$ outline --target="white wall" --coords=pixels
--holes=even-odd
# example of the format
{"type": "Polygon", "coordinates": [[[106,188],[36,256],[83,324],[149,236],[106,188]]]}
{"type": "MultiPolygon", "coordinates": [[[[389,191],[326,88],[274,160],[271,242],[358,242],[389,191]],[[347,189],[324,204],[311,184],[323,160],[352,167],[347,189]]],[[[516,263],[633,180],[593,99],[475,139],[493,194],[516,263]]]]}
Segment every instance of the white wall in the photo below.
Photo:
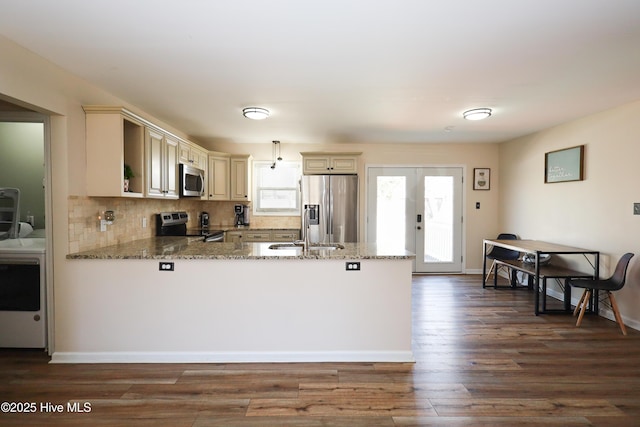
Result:
{"type": "Polygon", "coordinates": [[[500,223],[501,229],[519,234],[521,238],[535,239],[602,251],[601,276],[608,276],[623,253],[633,252],[639,255],[632,262],[628,275],[629,281],[617,299],[624,319],[638,325],[640,320],[640,216],[633,216],[633,202],[640,202],[640,143],[638,139],[640,132],[640,101],[593,115],[500,145],[500,223]],[[544,184],[544,161],[546,152],[585,144],[585,181],[544,184]]]}

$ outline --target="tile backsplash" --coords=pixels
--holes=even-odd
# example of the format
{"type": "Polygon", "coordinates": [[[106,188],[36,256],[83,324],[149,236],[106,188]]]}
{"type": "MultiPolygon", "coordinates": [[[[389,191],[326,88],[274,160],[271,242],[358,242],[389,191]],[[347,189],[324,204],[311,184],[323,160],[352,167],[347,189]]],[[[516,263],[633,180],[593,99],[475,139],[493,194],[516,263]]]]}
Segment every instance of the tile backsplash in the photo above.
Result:
{"type": "MultiPolygon", "coordinates": [[[[74,253],[155,236],[156,231],[155,216],[158,212],[175,211],[186,211],[189,215],[188,228],[198,228],[200,213],[204,211],[209,212],[211,227],[233,228],[235,202],[221,201],[205,201],[190,199],[169,200],[70,196],[68,200],[69,216],[68,222],[69,232],[69,253],[74,253]],[[107,231],[101,232],[99,217],[106,210],[114,211],[115,219],[112,225],[107,225],[107,231]],[[143,219],[146,219],[146,227],[143,227],[143,219]]],[[[251,228],[300,228],[300,217],[251,216],[251,228]]]]}

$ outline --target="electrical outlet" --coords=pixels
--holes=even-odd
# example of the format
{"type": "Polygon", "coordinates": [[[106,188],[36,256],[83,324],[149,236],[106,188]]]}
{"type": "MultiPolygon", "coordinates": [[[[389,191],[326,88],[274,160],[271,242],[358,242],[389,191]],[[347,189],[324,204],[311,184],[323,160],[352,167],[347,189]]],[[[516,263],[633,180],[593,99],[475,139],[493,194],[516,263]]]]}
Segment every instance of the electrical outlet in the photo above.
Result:
{"type": "Polygon", "coordinates": [[[633,210],[633,214],[636,215],[640,215],[640,203],[634,203],[633,210]]]}
{"type": "Polygon", "coordinates": [[[350,261],[352,262],[346,262],[346,271],[359,271],[360,269],[360,262],[356,262],[350,261]]]}
{"type": "Polygon", "coordinates": [[[174,271],[174,262],[159,262],[159,270],[162,271],[174,271]]]}

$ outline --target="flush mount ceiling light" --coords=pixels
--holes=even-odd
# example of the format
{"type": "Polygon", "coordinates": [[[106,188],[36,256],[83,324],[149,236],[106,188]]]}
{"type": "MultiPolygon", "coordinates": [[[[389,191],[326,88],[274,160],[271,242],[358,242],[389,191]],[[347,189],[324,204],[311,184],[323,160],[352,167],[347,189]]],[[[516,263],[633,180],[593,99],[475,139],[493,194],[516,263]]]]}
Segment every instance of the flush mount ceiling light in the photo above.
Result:
{"type": "Polygon", "coordinates": [[[492,110],[488,108],[476,108],[478,109],[474,109],[468,110],[463,113],[463,117],[468,120],[481,120],[490,117],[492,113],[492,110]]]}
{"type": "Polygon", "coordinates": [[[242,110],[244,116],[247,118],[255,120],[261,120],[265,119],[270,116],[269,115],[269,110],[265,109],[266,108],[254,107],[247,107],[242,110]]]}

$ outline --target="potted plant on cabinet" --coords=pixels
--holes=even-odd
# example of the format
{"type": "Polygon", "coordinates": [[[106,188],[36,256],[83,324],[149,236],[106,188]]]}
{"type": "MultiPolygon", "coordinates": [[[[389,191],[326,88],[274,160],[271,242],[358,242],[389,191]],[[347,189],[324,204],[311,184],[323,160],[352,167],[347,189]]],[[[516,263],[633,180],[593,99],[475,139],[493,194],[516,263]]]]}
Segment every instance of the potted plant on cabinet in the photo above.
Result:
{"type": "Polygon", "coordinates": [[[132,169],[128,164],[124,164],[124,192],[128,192],[130,191],[129,186],[131,178],[135,176],[132,169]]]}

